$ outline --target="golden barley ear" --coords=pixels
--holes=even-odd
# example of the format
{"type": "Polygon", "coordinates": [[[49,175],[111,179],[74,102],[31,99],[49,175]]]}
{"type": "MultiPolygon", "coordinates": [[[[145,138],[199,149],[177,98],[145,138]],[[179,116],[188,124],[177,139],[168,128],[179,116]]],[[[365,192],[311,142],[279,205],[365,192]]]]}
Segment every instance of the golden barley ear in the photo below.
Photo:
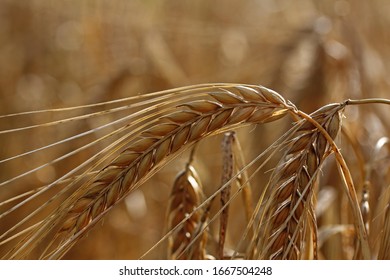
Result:
{"type": "Polygon", "coordinates": [[[207,213],[200,205],[204,198],[203,189],[201,181],[198,174],[192,164],[197,145],[193,146],[188,161],[184,170],[178,174],[174,182],[172,190],[169,199],[166,217],[166,229],[168,238],[167,255],[167,259],[202,259],[207,258],[206,251],[207,236],[208,232],[204,225],[207,223],[207,213]]]}
{"type": "MultiPolygon", "coordinates": [[[[11,258],[25,258],[44,240],[50,243],[39,254],[40,258],[60,258],[122,199],[139,186],[181,152],[193,144],[208,136],[212,135],[250,124],[272,122],[285,116],[289,112],[294,112],[295,107],[274,91],[258,86],[248,86],[223,84],[216,86],[200,86],[171,92],[172,98],[166,102],[161,113],[148,109],[140,110],[147,116],[142,116],[138,112],[134,113],[135,123],[141,125],[128,134],[126,139],[130,139],[126,148],[105,167],[98,172],[93,178],[81,186],[50,216],[45,219],[40,227],[33,230],[24,243],[19,243],[11,258]]],[[[157,97],[147,102],[157,102],[161,97],[157,97]]]]}
{"type": "MultiPolygon", "coordinates": [[[[258,257],[268,259],[300,259],[303,251],[307,233],[314,234],[317,232],[312,200],[314,183],[315,183],[319,168],[329,153],[330,151],[327,141],[314,125],[306,120],[296,123],[297,128],[295,132],[290,135],[286,152],[273,173],[270,184],[271,192],[266,210],[266,224],[265,228],[258,231],[265,235],[259,239],[258,257]]],[[[331,104],[323,107],[313,113],[310,117],[322,126],[333,140],[336,137],[341,125],[341,112],[344,107],[344,104],[331,104]]],[[[316,236],[312,240],[317,240],[316,236]]],[[[312,255],[317,255],[314,251],[312,255]]]]}
{"type": "Polygon", "coordinates": [[[169,200],[167,211],[167,232],[173,231],[168,238],[168,259],[195,259],[204,259],[206,254],[205,249],[207,238],[207,231],[202,228],[201,217],[204,214],[202,208],[195,210],[205,198],[202,189],[202,185],[199,177],[193,166],[187,165],[186,169],[179,174],[175,179],[169,200]],[[201,236],[195,236],[197,232],[201,232],[201,236]]]}

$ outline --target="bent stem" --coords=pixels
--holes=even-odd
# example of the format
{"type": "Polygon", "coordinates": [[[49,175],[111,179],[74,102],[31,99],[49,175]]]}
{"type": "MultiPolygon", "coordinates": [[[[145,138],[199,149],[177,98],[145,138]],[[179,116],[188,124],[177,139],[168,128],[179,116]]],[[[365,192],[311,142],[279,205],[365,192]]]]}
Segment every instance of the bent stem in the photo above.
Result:
{"type": "Polygon", "coordinates": [[[379,98],[370,98],[366,99],[361,99],[355,100],[349,99],[345,101],[344,102],[345,105],[358,105],[375,104],[381,104],[390,105],[390,101],[389,99],[379,98]]]}

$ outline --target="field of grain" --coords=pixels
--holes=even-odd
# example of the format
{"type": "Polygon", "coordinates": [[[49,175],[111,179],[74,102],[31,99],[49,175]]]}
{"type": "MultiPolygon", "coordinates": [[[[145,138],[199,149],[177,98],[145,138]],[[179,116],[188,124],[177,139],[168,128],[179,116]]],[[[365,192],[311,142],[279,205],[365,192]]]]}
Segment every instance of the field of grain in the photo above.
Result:
{"type": "Polygon", "coordinates": [[[24,1],[0,0],[0,256],[4,259],[40,258],[95,259],[390,259],[390,156],[389,95],[390,23],[390,2],[383,0],[364,1],[322,0],[168,1],[114,0],[58,1],[38,0],[24,1]]]}

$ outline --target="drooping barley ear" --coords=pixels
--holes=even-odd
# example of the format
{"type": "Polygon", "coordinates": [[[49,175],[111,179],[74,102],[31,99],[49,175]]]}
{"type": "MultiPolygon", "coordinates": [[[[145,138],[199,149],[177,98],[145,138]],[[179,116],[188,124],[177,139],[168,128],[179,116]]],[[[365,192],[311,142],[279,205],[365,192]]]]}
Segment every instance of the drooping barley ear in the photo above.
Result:
{"type": "MultiPolygon", "coordinates": [[[[289,144],[284,156],[276,168],[271,179],[271,194],[266,213],[267,224],[264,237],[260,243],[259,252],[261,258],[270,259],[300,259],[303,246],[308,227],[317,225],[310,221],[314,216],[312,201],[313,187],[320,166],[330,151],[329,146],[326,139],[312,123],[305,120],[298,123],[298,129],[291,135],[289,144]]],[[[332,104],[323,107],[311,114],[311,118],[321,125],[328,133],[331,138],[335,138],[341,126],[341,112],[344,107],[344,104],[332,104]]]]}
{"type": "Polygon", "coordinates": [[[185,170],[178,175],[174,182],[167,210],[167,230],[169,231],[175,229],[168,239],[168,259],[205,259],[205,247],[207,239],[207,231],[202,230],[202,236],[192,243],[191,248],[187,248],[193,239],[196,233],[201,226],[201,218],[203,214],[202,208],[194,212],[194,211],[200,204],[204,198],[201,181],[193,166],[188,165],[185,170]],[[181,223],[186,218],[190,215],[192,214],[190,218],[181,223]]]}
{"type": "Polygon", "coordinates": [[[29,237],[16,247],[11,258],[20,258],[27,257],[32,250],[39,250],[38,245],[46,240],[52,244],[51,249],[44,247],[45,252],[38,253],[41,258],[60,258],[65,253],[95,224],[116,204],[177,155],[181,151],[198,141],[208,136],[248,124],[270,122],[281,118],[289,112],[295,112],[295,107],[278,94],[261,86],[237,86],[227,85],[214,88],[209,86],[204,88],[205,99],[185,103],[179,108],[171,108],[171,112],[155,120],[149,121],[148,128],[110,163],[97,174],[94,179],[81,186],[62,206],[46,219],[40,228],[32,232],[29,237]]]}
{"type": "Polygon", "coordinates": [[[234,167],[234,161],[232,148],[234,139],[234,132],[225,133],[222,143],[222,149],[223,157],[222,155],[223,166],[221,182],[221,186],[224,186],[220,193],[220,199],[222,211],[220,217],[219,241],[218,248],[218,253],[219,259],[224,259],[224,246],[226,238],[228,219],[229,207],[228,202],[230,198],[231,185],[229,182],[233,175],[234,167]]]}

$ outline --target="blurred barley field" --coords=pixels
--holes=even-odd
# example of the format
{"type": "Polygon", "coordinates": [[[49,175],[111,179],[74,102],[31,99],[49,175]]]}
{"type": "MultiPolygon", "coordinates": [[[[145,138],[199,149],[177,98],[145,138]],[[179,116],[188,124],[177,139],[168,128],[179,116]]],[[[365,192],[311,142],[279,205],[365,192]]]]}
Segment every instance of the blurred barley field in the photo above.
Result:
{"type": "MultiPolygon", "coordinates": [[[[0,0],[0,116],[23,112],[81,106],[75,111],[46,111],[41,113],[0,118],[0,132],[74,117],[115,108],[115,104],[106,103],[99,107],[81,107],[86,104],[101,103],[191,85],[209,83],[229,83],[263,85],[278,92],[304,112],[310,113],[324,105],[349,99],[390,98],[390,64],[390,2],[384,0],[362,1],[330,0],[313,1],[305,0],[186,1],[114,0],[56,1],[40,0],[22,1],[0,0]]],[[[0,203],[30,190],[49,184],[84,162],[114,140],[108,139],[57,162],[52,161],[115,130],[116,125],[22,157],[14,157],[125,117],[128,111],[114,113],[80,120],[0,134],[0,183],[0,203]],[[49,162],[47,166],[38,170],[34,169],[49,162]],[[17,177],[30,171],[26,176],[17,177]]],[[[64,259],[138,259],[166,234],[166,218],[171,191],[175,179],[189,161],[190,154],[189,149],[167,165],[120,203],[65,255],[64,259]]],[[[389,204],[390,199],[389,112],[388,106],[365,105],[347,108],[343,119],[345,130],[336,140],[351,171],[369,237],[372,258],[376,259],[385,235],[390,241],[390,229],[385,230],[386,218],[390,221],[389,204]]],[[[318,259],[352,259],[355,253],[356,235],[351,214],[334,161],[331,157],[321,170],[315,205],[316,220],[318,229],[318,259]]],[[[221,134],[200,141],[195,152],[193,162],[202,183],[204,195],[208,197],[219,187],[222,170],[221,134]]],[[[246,163],[251,160],[274,142],[293,121],[286,121],[241,128],[236,131],[246,163]]],[[[226,254],[234,250],[246,226],[241,198],[230,204],[226,254]]],[[[0,235],[58,191],[52,190],[27,207],[22,207],[0,220],[0,235]]],[[[251,187],[254,204],[261,195],[263,187],[278,159],[267,162],[263,172],[257,172],[251,187]]],[[[210,255],[216,255],[218,223],[210,223],[208,240],[210,255]]],[[[143,257],[149,259],[167,259],[167,240],[143,257]]],[[[4,256],[15,244],[17,240],[0,244],[0,256],[4,256]]],[[[10,208],[8,204],[0,204],[0,214],[10,208]]],[[[219,208],[214,204],[210,211],[215,214],[219,208]]]]}

